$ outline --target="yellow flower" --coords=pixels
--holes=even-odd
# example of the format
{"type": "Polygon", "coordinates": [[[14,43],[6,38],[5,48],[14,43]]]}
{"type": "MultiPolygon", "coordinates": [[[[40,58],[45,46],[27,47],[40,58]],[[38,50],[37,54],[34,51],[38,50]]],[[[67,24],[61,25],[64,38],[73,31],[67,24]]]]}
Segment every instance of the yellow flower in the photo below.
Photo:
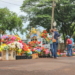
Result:
{"type": "Polygon", "coordinates": [[[8,46],[6,44],[2,44],[1,46],[8,46]]]}
{"type": "Polygon", "coordinates": [[[37,32],[38,31],[34,28],[32,28],[31,31],[32,34],[36,34],[37,32]]]}
{"type": "Polygon", "coordinates": [[[28,50],[28,53],[31,52],[29,48],[28,50]]]}
{"type": "Polygon", "coordinates": [[[2,44],[0,47],[0,51],[2,51],[5,46],[8,46],[6,44],[2,44]]]}
{"type": "Polygon", "coordinates": [[[2,52],[2,48],[0,48],[0,52],[2,52]]]}
{"type": "Polygon", "coordinates": [[[22,49],[19,49],[18,52],[21,53],[22,49]]]}
{"type": "Polygon", "coordinates": [[[18,39],[16,40],[21,40],[21,38],[17,35],[13,35],[18,39]]]}

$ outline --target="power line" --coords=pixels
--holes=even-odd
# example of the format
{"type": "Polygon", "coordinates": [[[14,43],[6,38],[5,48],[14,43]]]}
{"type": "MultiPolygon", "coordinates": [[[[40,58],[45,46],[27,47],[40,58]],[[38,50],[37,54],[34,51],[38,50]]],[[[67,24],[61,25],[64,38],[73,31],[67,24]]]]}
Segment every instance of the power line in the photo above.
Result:
{"type": "Polygon", "coordinates": [[[0,0],[2,2],[14,5],[18,6],[22,6],[20,5],[16,4],[4,1],[0,0]]]}

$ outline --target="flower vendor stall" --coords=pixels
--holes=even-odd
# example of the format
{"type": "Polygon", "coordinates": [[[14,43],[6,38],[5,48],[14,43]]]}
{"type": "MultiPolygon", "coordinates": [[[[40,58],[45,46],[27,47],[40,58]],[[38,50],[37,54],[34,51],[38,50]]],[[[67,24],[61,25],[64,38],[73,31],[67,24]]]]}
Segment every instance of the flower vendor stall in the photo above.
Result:
{"type": "Polygon", "coordinates": [[[38,41],[30,41],[29,44],[29,46],[33,54],[31,55],[35,57],[31,57],[33,58],[38,58],[39,55],[39,57],[46,56],[50,55],[50,53],[49,49],[43,47],[38,44],[42,43],[38,41]]]}
{"type": "Polygon", "coordinates": [[[31,41],[29,43],[29,48],[31,49],[32,53],[32,59],[38,58],[38,53],[33,51],[34,48],[38,46],[39,43],[40,45],[40,43],[37,38],[38,37],[37,30],[38,29],[32,28],[30,33],[30,37],[31,41]]]}
{"type": "Polygon", "coordinates": [[[40,43],[39,41],[34,40],[29,42],[29,46],[33,54],[32,55],[32,59],[38,58],[38,51],[34,49],[36,49],[36,46],[37,48],[40,43]]]}
{"type": "Polygon", "coordinates": [[[4,35],[0,38],[2,38],[2,42],[1,40],[2,43],[0,47],[0,51],[2,54],[1,53],[2,59],[3,60],[15,60],[17,55],[18,56],[19,56],[25,53],[28,55],[31,55],[32,53],[28,46],[22,41],[21,42],[21,38],[19,36],[15,35],[4,35]]]}
{"type": "Polygon", "coordinates": [[[30,38],[31,36],[31,41],[29,42],[29,46],[32,52],[32,58],[38,58],[38,57],[50,55],[50,50],[46,48],[44,48],[42,43],[43,41],[42,40],[40,41],[39,42],[37,37],[40,36],[39,38],[41,39],[44,38],[48,43],[49,41],[48,34],[46,30],[45,30],[41,33],[40,31],[40,35],[39,35],[37,30],[34,28],[32,28],[31,30],[31,34],[30,38]]]}

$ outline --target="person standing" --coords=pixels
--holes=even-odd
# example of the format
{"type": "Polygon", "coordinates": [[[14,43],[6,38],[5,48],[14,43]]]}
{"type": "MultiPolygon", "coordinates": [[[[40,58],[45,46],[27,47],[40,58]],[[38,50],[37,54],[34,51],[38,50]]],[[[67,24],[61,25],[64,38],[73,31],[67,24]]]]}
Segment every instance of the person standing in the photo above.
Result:
{"type": "Polygon", "coordinates": [[[66,45],[67,43],[67,56],[72,56],[72,39],[71,41],[70,36],[67,36],[66,45]]]}
{"type": "MultiPolygon", "coordinates": [[[[74,44],[74,40],[72,36],[70,38],[72,41],[72,47],[73,49],[74,44]]],[[[71,54],[72,56],[73,52],[72,49],[71,52],[72,51],[71,54]]]]}
{"type": "Polygon", "coordinates": [[[53,40],[52,38],[53,42],[53,50],[54,58],[57,58],[57,54],[58,42],[58,38],[60,35],[55,28],[54,30],[53,28],[53,40]]]}
{"type": "Polygon", "coordinates": [[[72,47],[74,44],[74,40],[72,36],[70,38],[72,41],[72,47]]]}

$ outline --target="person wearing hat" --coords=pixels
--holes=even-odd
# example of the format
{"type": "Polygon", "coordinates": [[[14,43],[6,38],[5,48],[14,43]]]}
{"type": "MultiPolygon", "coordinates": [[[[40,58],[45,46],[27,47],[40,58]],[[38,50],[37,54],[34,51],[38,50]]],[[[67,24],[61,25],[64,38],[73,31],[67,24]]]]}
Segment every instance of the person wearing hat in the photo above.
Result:
{"type": "Polygon", "coordinates": [[[58,42],[58,37],[60,37],[60,35],[57,31],[56,29],[51,29],[52,35],[52,56],[55,58],[57,58],[57,54],[58,42]]]}
{"type": "Polygon", "coordinates": [[[71,41],[70,36],[66,36],[67,40],[66,39],[67,51],[67,56],[72,56],[72,39],[71,41]]]}

